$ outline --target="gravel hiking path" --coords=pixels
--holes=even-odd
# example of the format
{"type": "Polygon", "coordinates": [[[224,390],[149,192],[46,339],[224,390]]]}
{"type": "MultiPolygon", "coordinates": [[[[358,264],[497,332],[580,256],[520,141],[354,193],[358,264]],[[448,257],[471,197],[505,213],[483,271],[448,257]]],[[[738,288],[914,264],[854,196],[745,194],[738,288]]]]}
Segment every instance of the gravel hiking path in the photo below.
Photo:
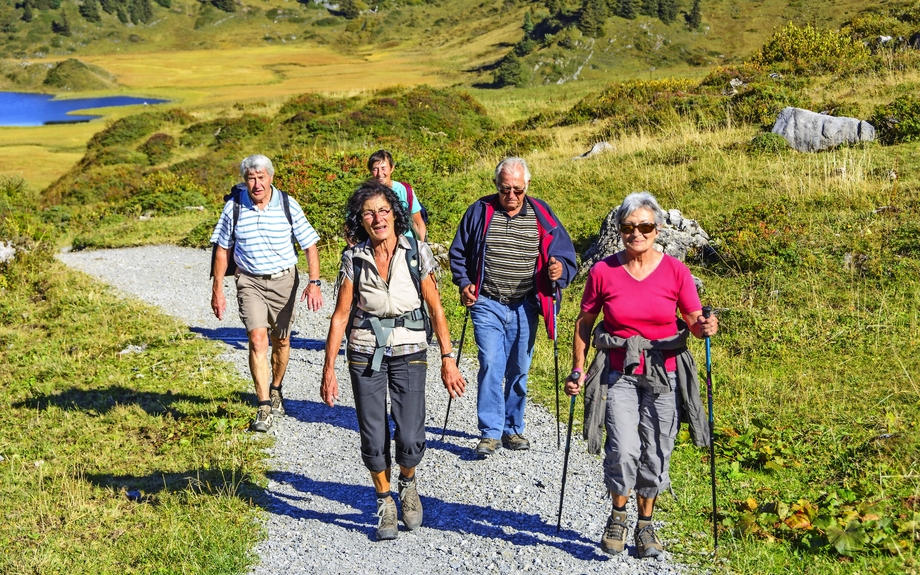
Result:
{"type": "MultiPolygon", "coordinates": [[[[588,455],[580,438],[573,437],[561,530],[556,530],[565,439],[562,428],[562,449],[557,449],[555,417],[536,403],[528,405],[526,434],[533,448],[521,453],[501,449],[484,461],[471,453],[478,439],[476,412],[476,358],[462,357],[460,367],[469,385],[465,397],[453,401],[446,438],[439,440],[448,400],[439,376],[439,349],[434,345],[429,354],[427,406],[427,451],[417,473],[424,510],[424,525],[411,533],[401,525],[397,540],[376,543],[375,497],[369,475],[360,460],[357,421],[343,354],[337,363],[341,402],[331,409],[320,402],[318,393],[328,322],[334,305],[331,286],[324,282],[324,308],[313,314],[301,304],[295,324],[290,362],[283,386],[287,415],[276,419],[271,431],[276,443],[268,452],[268,487],[258,503],[264,510],[265,539],[253,549],[259,559],[251,574],[319,574],[590,573],[620,574],[685,573],[690,569],[673,563],[670,552],[653,559],[636,559],[630,529],[628,554],[610,557],[597,547],[611,506],[603,488],[601,459],[588,455]]],[[[249,379],[245,332],[237,314],[233,281],[225,281],[229,312],[222,323],[210,311],[209,251],[165,246],[61,253],[60,260],[185,322],[193,333],[226,343],[224,359],[236,365],[242,377],[249,379]]],[[[637,520],[633,501],[629,502],[630,526],[637,520]]],[[[670,541],[666,525],[658,531],[667,546],[670,541]]],[[[454,289],[447,279],[441,288],[454,289]]],[[[569,406],[563,395],[563,411],[569,406]]]]}

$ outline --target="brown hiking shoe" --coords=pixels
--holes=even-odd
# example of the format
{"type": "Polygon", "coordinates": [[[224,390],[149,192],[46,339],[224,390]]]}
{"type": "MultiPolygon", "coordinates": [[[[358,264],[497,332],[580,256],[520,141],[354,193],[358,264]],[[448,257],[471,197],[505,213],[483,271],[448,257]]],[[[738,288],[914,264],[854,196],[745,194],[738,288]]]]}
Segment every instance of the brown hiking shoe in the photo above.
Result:
{"type": "Polygon", "coordinates": [[[609,554],[617,554],[624,551],[626,544],[627,524],[626,526],[627,515],[626,511],[621,512],[614,510],[609,517],[601,539],[600,546],[602,550],[609,554]]]}
{"type": "Polygon", "coordinates": [[[263,432],[267,432],[271,428],[273,420],[271,405],[260,405],[254,421],[250,426],[250,431],[263,432]]]}
{"type": "Polygon", "coordinates": [[[475,449],[475,453],[480,456],[487,456],[492,455],[501,443],[498,439],[482,438],[475,449]]]}
{"type": "Polygon", "coordinates": [[[280,388],[270,387],[270,398],[272,411],[272,415],[277,416],[285,416],[285,411],[283,405],[283,396],[280,388]]]}
{"type": "Polygon", "coordinates": [[[636,526],[635,535],[635,543],[638,557],[642,558],[658,556],[663,550],[663,546],[655,531],[651,521],[645,521],[639,520],[636,526]]]}
{"type": "Polygon", "coordinates": [[[517,434],[506,435],[506,434],[502,436],[502,443],[504,448],[515,451],[520,450],[530,450],[530,442],[523,435],[517,434]]]}
{"type": "Polygon", "coordinates": [[[377,508],[378,524],[375,538],[379,541],[396,539],[398,535],[397,512],[395,501],[390,495],[384,499],[377,499],[377,508]]]}
{"type": "Polygon", "coordinates": [[[421,502],[417,492],[417,482],[415,477],[408,480],[398,479],[398,485],[399,497],[402,517],[402,521],[407,529],[411,530],[415,529],[421,525],[423,518],[423,511],[421,502]]]}

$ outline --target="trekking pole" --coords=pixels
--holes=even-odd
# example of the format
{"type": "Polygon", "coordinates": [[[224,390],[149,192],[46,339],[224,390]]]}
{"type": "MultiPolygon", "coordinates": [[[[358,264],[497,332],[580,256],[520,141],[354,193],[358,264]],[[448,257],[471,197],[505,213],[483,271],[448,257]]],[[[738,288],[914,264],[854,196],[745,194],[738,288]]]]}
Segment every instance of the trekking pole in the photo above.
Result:
{"type": "MultiPolygon", "coordinates": [[[[459,365],[461,357],[469,315],[469,308],[466,308],[465,318],[464,321],[459,342],[456,360],[456,364],[459,370],[459,365]]],[[[452,400],[452,395],[449,394],[449,396],[445,418],[444,424],[442,430],[441,440],[443,441],[445,436],[452,400]]]]}
{"type": "MultiPolygon", "coordinates": [[[[713,396],[712,387],[710,337],[706,336],[705,341],[707,384],[707,388],[709,419],[710,462],[712,500],[712,514],[714,546],[714,556],[717,552],[717,510],[716,489],[715,466],[714,429],[713,396]]],[[[713,312],[711,306],[704,306],[702,310],[704,318],[709,318],[713,312]]]]}
{"type": "Polygon", "coordinates": [[[560,531],[566,481],[567,477],[567,470],[569,458],[572,432],[574,415],[574,411],[577,395],[573,395],[570,402],[569,417],[567,429],[567,437],[565,450],[563,472],[560,496],[560,501],[557,519],[557,533],[560,531]]]}
{"type": "Polygon", "coordinates": [[[561,446],[560,415],[559,380],[558,338],[557,340],[558,331],[557,320],[558,320],[557,307],[557,298],[558,290],[557,283],[553,281],[553,333],[555,376],[556,409],[557,431],[557,451],[561,446]]]}

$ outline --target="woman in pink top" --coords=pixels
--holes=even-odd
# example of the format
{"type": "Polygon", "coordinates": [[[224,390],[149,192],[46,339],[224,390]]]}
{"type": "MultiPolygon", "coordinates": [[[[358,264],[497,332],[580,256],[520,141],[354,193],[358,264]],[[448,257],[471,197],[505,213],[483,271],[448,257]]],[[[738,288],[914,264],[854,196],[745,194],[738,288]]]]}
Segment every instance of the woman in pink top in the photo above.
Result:
{"type": "MultiPolygon", "coordinates": [[[[690,271],[682,262],[653,248],[665,215],[654,197],[646,191],[628,195],[615,213],[615,221],[625,249],[593,265],[589,273],[576,326],[573,348],[573,371],[566,381],[566,393],[578,395],[584,382],[585,361],[597,317],[603,310],[603,330],[608,334],[633,343],[662,340],[679,335],[677,310],[695,338],[715,335],[718,325],[717,317],[703,318],[700,301],[690,271]]],[[[614,347],[597,353],[608,353],[609,379],[600,383],[606,387],[605,425],[607,436],[605,446],[604,479],[613,501],[613,509],[601,539],[601,549],[612,554],[621,553],[626,547],[627,520],[626,505],[631,489],[636,491],[638,514],[634,537],[638,557],[656,556],[664,549],[653,528],[652,515],[657,494],[669,487],[669,461],[678,429],[681,397],[677,390],[676,357],[687,349],[670,349],[640,354],[637,360],[625,365],[626,349],[614,347]],[[651,354],[665,367],[654,376],[646,364],[651,354]]]]}

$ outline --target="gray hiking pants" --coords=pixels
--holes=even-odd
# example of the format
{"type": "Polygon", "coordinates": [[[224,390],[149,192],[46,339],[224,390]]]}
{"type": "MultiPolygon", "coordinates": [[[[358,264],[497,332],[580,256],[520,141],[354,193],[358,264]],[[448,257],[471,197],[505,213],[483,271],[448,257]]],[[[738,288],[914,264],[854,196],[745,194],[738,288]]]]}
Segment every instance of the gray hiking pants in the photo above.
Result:
{"type": "Polygon", "coordinates": [[[638,495],[647,498],[654,498],[669,487],[669,462],[679,427],[680,394],[676,390],[676,375],[669,373],[671,392],[655,395],[646,377],[625,375],[612,370],[607,388],[605,422],[607,437],[605,445],[604,478],[607,489],[615,495],[628,496],[630,489],[635,489],[638,495]]]}

